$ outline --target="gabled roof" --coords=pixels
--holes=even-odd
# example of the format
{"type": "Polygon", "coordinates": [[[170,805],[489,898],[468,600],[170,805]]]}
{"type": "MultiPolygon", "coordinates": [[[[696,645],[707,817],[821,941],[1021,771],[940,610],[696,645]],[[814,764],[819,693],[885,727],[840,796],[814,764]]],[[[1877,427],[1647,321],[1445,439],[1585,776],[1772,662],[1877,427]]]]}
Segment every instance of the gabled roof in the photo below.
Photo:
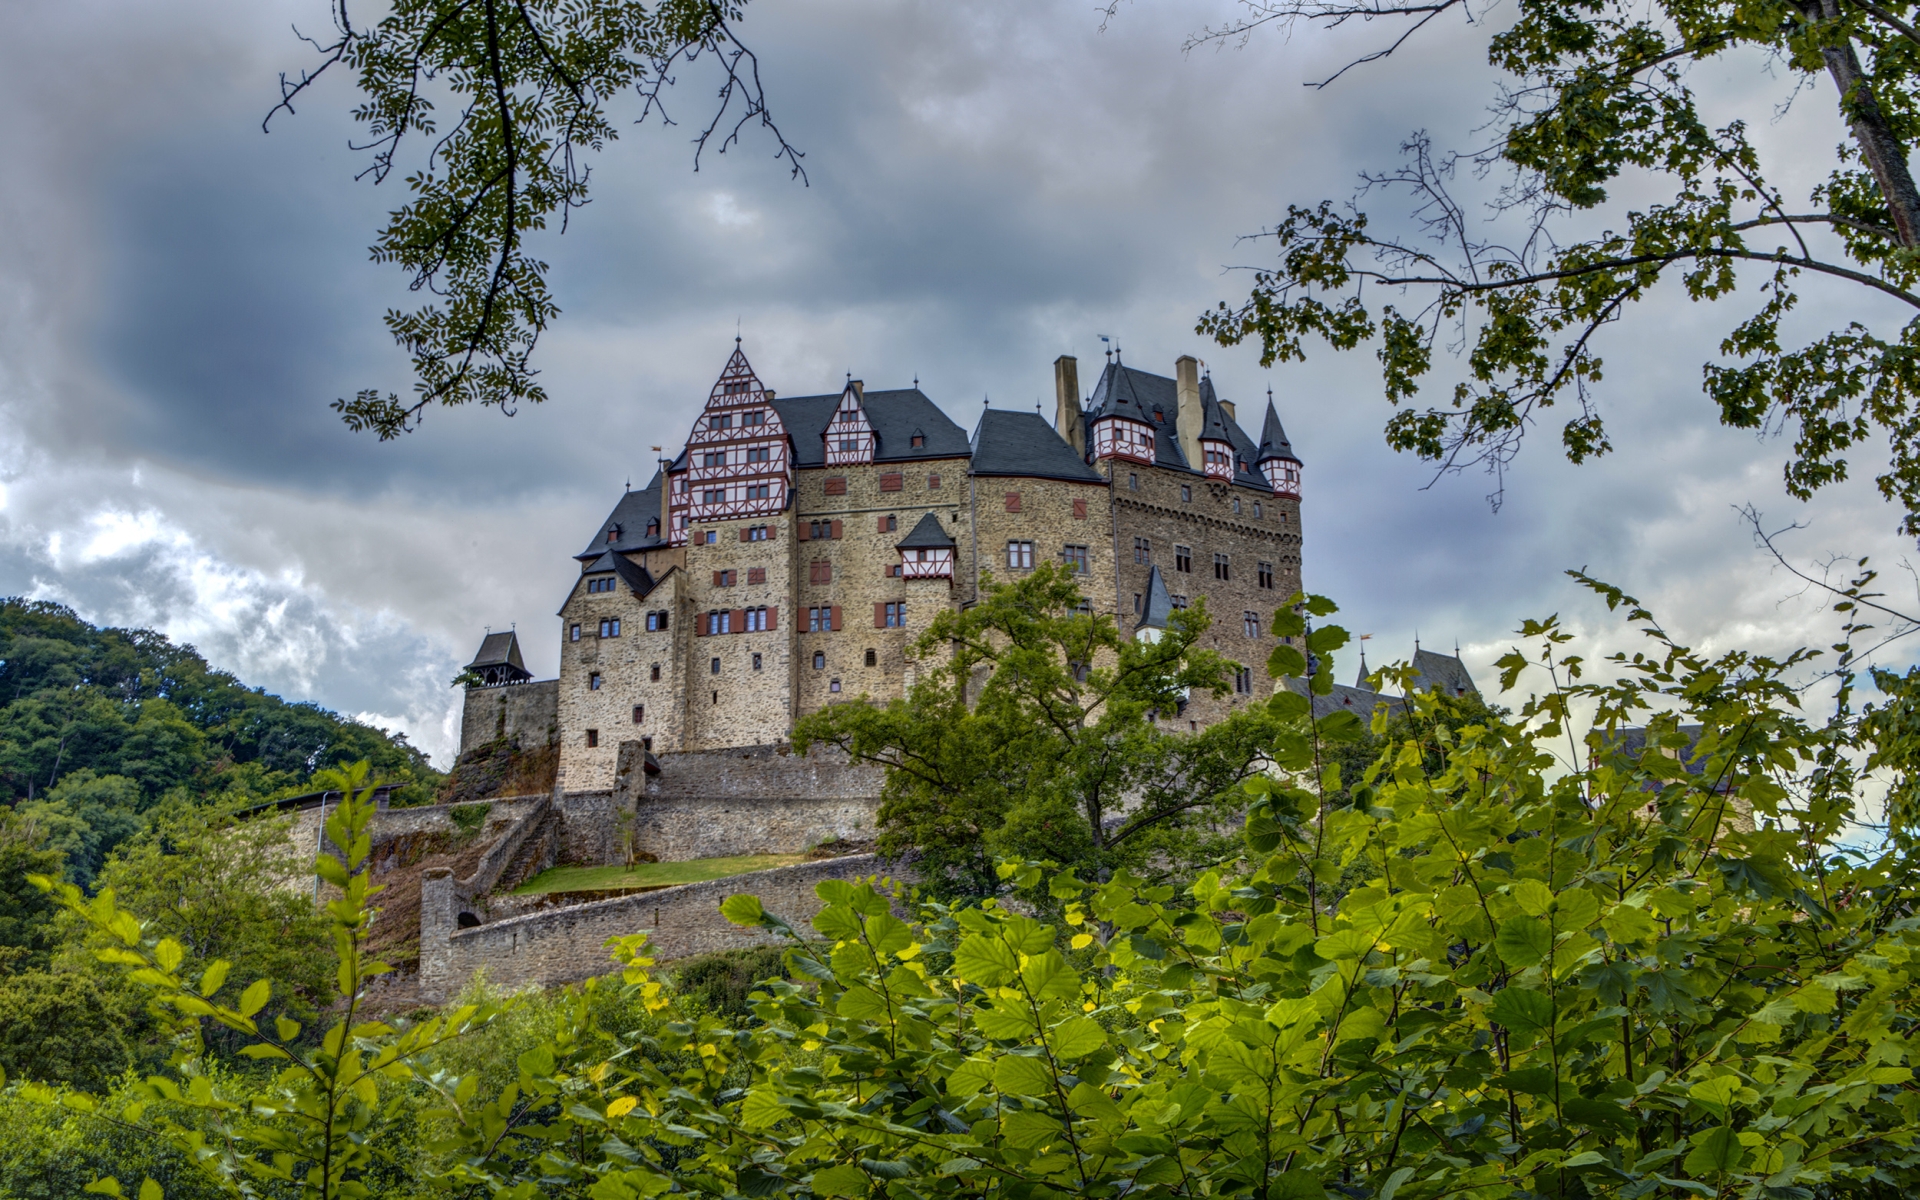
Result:
{"type": "Polygon", "coordinates": [[[1282,686],[1295,693],[1310,698],[1312,715],[1317,719],[1339,711],[1351,712],[1364,721],[1370,719],[1377,705],[1385,704],[1390,715],[1401,711],[1406,707],[1405,700],[1401,697],[1375,692],[1365,688],[1334,684],[1327,696],[1312,695],[1308,679],[1290,677],[1282,681],[1282,686]]]}
{"type": "Polygon", "coordinates": [[[977,476],[1026,476],[1103,484],[1107,481],[1084,462],[1078,453],[1038,413],[985,409],[973,435],[970,473],[977,476]]]}
{"type": "Polygon", "coordinates": [[[656,582],[649,572],[618,553],[608,552],[583,567],[582,575],[614,573],[643,599],[654,588],[656,582]]]}
{"type": "Polygon", "coordinates": [[[574,557],[584,562],[596,560],[611,550],[626,553],[665,546],[667,542],[665,524],[661,519],[662,476],[657,470],[653,480],[642,490],[625,492],[597,531],[588,547],[574,557]],[[660,533],[652,537],[645,535],[648,521],[656,521],[660,533]],[[606,535],[617,526],[621,531],[617,541],[609,543],[606,535]]]}
{"type": "Polygon", "coordinates": [[[1264,419],[1260,444],[1253,462],[1259,463],[1274,459],[1300,462],[1292,448],[1272,402],[1269,397],[1264,419]]]}
{"type": "MultiPolygon", "coordinates": [[[[894,390],[866,390],[860,403],[876,435],[875,463],[967,456],[969,452],[966,433],[917,388],[894,390]],[[922,434],[925,445],[912,447],[912,436],[922,434]]],[[[824,435],[843,393],[775,399],[772,403],[786,427],[793,446],[795,468],[822,467],[825,463],[824,435]]]]}
{"type": "Polygon", "coordinates": [[[920,549],[955,548],[956,542],[944,529],[933,512],[926,512],[906,537],[896,544],[897,549],[920,549]]]}
{"type": "Polygon", "coordinates": [[[475,657],[466,669],[471,671],[494,666],[509,666],[525,672],[524,664],[514,631],[502,633],[491,633],[485,636],[475,657]]]}
{"type": "Polygon", "coordinates": [[[1458,657],[1417,649],[1411,664],[1419,675],[1414,688],[1421,691],[1436,690],[1450,696],[1477,694],[1477,688],[1463,662],[1458,657]]]}
{"type": "Polygon", "coordinates": [[[1146,628],[1165,629],[1174,610],[1171,597],[1158,566],[1154,565],[1151,569],[1142,617],[1136,625],[1135,629],[1146,628]]]}
{"type": "MultiPolygon", "coordinates": [[[[1156,464],[1202,475],[1203,471],[1188,463],[1180,441],[1177,380],[1127,367],[1116,361],[1107,364],[1095,388],[1084,418],[1089,426],[1103,417],[1118,416],[1145,423],[1154,430],[1156,464]]],[[[1258,448],[1220,403],[1209,374],[1199,381],[1204,438],[1228,441],[1233,447],[1237,466],[1233,482],[1266,491],[1269,486],[1257,470],[1258,448]]]]}

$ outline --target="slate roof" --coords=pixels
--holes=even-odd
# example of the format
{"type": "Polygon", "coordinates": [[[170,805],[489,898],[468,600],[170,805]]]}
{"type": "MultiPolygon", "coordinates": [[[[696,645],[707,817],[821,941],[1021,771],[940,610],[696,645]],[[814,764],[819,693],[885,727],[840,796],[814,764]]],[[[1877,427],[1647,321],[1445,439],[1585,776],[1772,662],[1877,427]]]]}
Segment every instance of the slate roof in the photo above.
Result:
{"type": "Polygon", "coordinates": [[[970,473],[977,476],[1026,476],[1105,484],[1106,480],[1083,461],[1073,448],[1037,413],[986,408],[973,435],[970,473]]]}
{"type": "Polygon", "coordinates": [[[484,667],[506,665],[524,672],[525,669],[515,632],[510,631],[505,633],[491,633],[485,636],[473,661],[467,666],[466,670],[477,670],[484,667]]]}
{"type": "MultiPolygon", "coordinates": [[[[969,452],[967,434],[917,388],[893,390],[867,390],[861,402],[876,435],[876,463],[899,462],[966,456],[969,452]],[[916,449],[910,444],[913,434],[924,435],[925,445],[916,449]]],[[[775,399],[771,404],[779,413],[793,446],[795,468],[825,466],[825,432],[844,393],[826,395],[775,399]]]]}
{"type": "Polygon", "coordinates": [[[1317,719],[1338,711],[1350,711],[1363,720],[1370,720],[1377,705],[1385,704],[1390,714],[1402,711],[1405,707],[1405,700],[1400,697],[1374,692],[1365,688],[1334,684],[1329,694],[1325,696],[1312,695],[1308,681],[1300,678],[1288,678],[1281,683],[1287,689],[1310,699],[1313,716],[1317,719]]]}
{"type": "Polygon", "coordinates": [[[897,549],[919,549],[956,548],[956,542],[944,529],[934,513],[926,512],[906,537],[896,544],[897,549]]]}
{"type": "Polygon", "coordinates": [[[1159,568],[1156,564],[1151,570],[1146,594],[1143,614],[1135,629],[1148,628],[1163,629],[1167,628],[1173,609],[1171,595],[1166,586],[1159,568]]]}
{"type": "Polygon", "coordinates": [[[1417,649],[1412,664],[1418,675],[1415,688],[1422,691],[1437,690],[1447,695],[1460,696],[1477,693],[1477,688],[1463,662],[1458,657],[1417,649]]]}
{"type": "Polygon", "coordinates": [[[1256,464],[1273,459],[1300,461],[1292,449],[1270,397],[1264,419],[1260,444],[1253,460],[1256,464]]]}
{"type": "Polygon", "coordinates": [[[611,550],[628,553],[667,545],[665,522],[661,519],[662,476],[657,470],[653,480],[642,490],[625,492],[612,511],[596,532],[589,546],[574,557],[584,562],[596,560],[611,550]],[[661,534],[650,538],[645,535],[649,520],[657,521],[661,534]],[[616,526],[621,530],[620,538],[611,544],[606,541],[608,532],[616,526]]]}
{"type": "Polygon", "coordinates": [[[621,554],[609,551],[583,567],[582,576],[610,572],[616,574],[636,593],[643,598],[655,587],[655,580],[646,569],[635,564],[621,554]]]}
{"type": "MultiPolygon", "coordinates": [[[[1119,416],[1146,423],[1155,430],[1155,464],[1203,475],[1203,471],[1187,462],[1178,430],[1177,380],[1109,362],[1103,370],[1083,418],[1089,428],[1087,443],[1091,444],[1090,427],[1093,421],[1106,416],[1119,416]]],[[[1199,380],[1203,427],[1200,437],[1230,442],[1237,460],[1233,483],[1266,491],[1271,489],[1257,469],[1259,448],[1222,407],[1209,374],[1199,380]]]]}

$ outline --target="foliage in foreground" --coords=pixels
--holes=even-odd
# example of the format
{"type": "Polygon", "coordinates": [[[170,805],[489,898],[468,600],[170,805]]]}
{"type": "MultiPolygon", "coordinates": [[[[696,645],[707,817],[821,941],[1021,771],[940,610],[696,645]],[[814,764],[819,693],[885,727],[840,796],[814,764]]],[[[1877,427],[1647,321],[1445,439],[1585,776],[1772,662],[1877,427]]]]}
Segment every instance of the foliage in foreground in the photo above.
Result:
{"type": "MultiPolygon", "coordinates": [[[[1352,721],[1307,721],[1304,697],[1279,695],[1275,760],[1308,766],[1250,780],[1243,855],[1180,891],[1126,873],[1096,884],[1034,862],[1002,864],[1009,886],[1046,889],[1064,917],[1051,925],[996,899],[958,908],[869,884],[824,883],[812,940],[746,895],[725,903],[730,919],[792,937],[787,978],[764,985],[749,1029],[706,1015],[625,1033],[597,1028],[585,1007],[510,1066],[456,1061],[462,1031],[485,1031],[491,1010],[464,1005],[413,1028],[344,1018],[311,1054],[252,1024],[264,986],[225,1009],[176,971],[178,946],[152,942],[109,902],[62,894],[120,937],[119,956],[163,1003],[247,1034],[283,1071],[269,1086],[196,1074],[192,1058],[148,1084],[154,1101],[194,1108],[200,1120],[158,1127],[236,1196],[293,1181],[305,1197],[365,1196],[384,1111],[424,1089],[436,1098],[435,1171],[454,1190],[514,1197],[783,1196],[1377,1197],[1894,1197],[1920,1187],[1920,1103],[1910,1065],[1920,940],[1912,859],[1898,848],[1871,855],[1841,850],[1862,790],[1847,762],[1861,751],[1912,762],[1908,747],[1872,740],[1910,720],[1805,719],[1786,677],[1804,658],[1698,657],[1652,630],[1652,653],[1614,660],[1618,681],[1590,684],[1555,623],[1529,625],[1539,653],[1502,662],[1506,681],[1545,666],[1553,683],[1507,719],[1451,727],[1442,696],[1416,696],[1429,742],[1394,739],[1358,782],[1312,770],[1352,721]],[[1579,705],[1598,713],[1584,739],[1567,724],[1579,705]]],[[[327,867],[345,895],[331,908],[348,996],[376,969],[357,957],[366,917],[364,792],[335,815],[348,857],[327,867]]],[[[657,1013],[668,1003],[634,937],[618,946],[635,1003],[657,1013]]],[[[33,1097],[86,1109],[96,1100],[36,1088],[33,1097]]]]}

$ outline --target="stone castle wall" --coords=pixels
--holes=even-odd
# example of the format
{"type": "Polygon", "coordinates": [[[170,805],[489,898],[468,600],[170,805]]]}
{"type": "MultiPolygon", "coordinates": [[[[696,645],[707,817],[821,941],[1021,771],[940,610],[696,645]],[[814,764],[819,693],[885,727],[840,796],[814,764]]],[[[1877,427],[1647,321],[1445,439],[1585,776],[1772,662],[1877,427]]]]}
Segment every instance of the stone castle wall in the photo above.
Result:
{"type": "Polygon", "coordinates": [[[885,773],[878,767],[851,764],[838,752],[819,746],[803,757],[783,745],[661,755],[659,775],[643,776],[637,765],[643,752],[638,742],[622,746],[621,785],[613,794],[612,809],[633,812],[634,849],[668,861],[750,854],[793,853],[832,841],[870,841],[875,835],[878,800],[885,773]]]}
{"type": "Polygon", "coordinates": [[[475,973],[483,970],[490,984],[509,988],[566,983],[615,970],[607,940],[643,931],[650,933],[651,956],[660,961],[778,941],[765,931],[736,928],[719,915],[719,906],[727,896],[745,892],[759,896],[765,908],[801,928],[823,907],[813,888],[824,879],[858,879],[884,872],[875,855],[855,855],[530,914],[468,929],[457,928],[453,875],[445,867],[428,871],[422,881],[420,997],[428,1002],[439,1002],[458,992],[475,973]]]}
{"type": "Polygon", "coordinates": [[[518,738],[523,746],[541,745],[558,736],[560,725],[558,707],[558,680],[547,680],[489,688],[470,688],[465,694],[460,751],[463,755],[481,744],[502,736],[518,738]]]}

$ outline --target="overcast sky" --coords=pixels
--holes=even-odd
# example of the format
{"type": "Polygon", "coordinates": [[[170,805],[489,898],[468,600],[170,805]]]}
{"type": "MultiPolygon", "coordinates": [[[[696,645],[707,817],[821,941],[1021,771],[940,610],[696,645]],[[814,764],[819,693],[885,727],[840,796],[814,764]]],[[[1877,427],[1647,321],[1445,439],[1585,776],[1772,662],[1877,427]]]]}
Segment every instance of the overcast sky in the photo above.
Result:
{"type": "MultiPolygon", "coordinates": [[[[791,181],[762,134],[692,170],[689,130],[707,116],[712,79],[685,69],[670,128],[632,127],[594,164],[595,203],[541,246],[563,314],[538,351],[551,403],[518,413],[439,411],[397,444],[346,433],[326,405],[365,386],[405,392],[410,381],[378,318],[408,295],[364,250],[399,188],[357,183],[344,76],[260,133],[279,73],[310,61],[290,27],[325,32],[325,0],[68,0],[0,8],[0,592],[61,601],[95,622],[160,629],[250,682],[403,730],[445,767],[458,733],[454,675],[487,629],[517,623],[532,669],[552,673],[572,560],[629,480],[645,483],[656,443],[677,448],[739,331],[760,377],[785,395],[834,390],[849,371],[875,388],[920,385],[968,430],[982,405],[1052,407],[1051,361],[1072,352],[1090,387],[1106,333],[1134,365],[1170,375],[1176,355],[1197,354],[1254,426],[1269,385],[1305,467],[1307,586],[1335,597],[1375,660],[1459,643],[1484,685],[1521,619],[1557,611],[1601,649],[1632,639],[1559,573],[1582,565],[1650,601],[1678,634],[1713,649],[1828,643],[1834,626],[1755,550],[1734,509],[1751,501],[1784,525],[1801,560],[1865,552],[1896,569],[1910,549],[1868,484],[1852,483],[1803,506],[1780,490],[1785,444],[1719,428],[1699,390],[1700,362],[1735,316],[1666,296],[1605,334],[1601,401],[1618,451],[1582,468],[1556,457],[1557,421],[1521,457],[1496,513],[1478,473],[1441,479],[1381,442],[1387,408],[1369,352],[1262,370],[1252,349],[1222,350],[1193,335],[1197,313],[1243,294],[1265,244],[1236,242],[1283,216],[1287,204],[1348,197],[1360,170],[1393,165],[1398,142],[1422,127],[1443,144],[1468,145],[1492,95],[1483,27],[1455,23],[1322,91],[1305,88],[1380,34],[1261,36],[1244,49],[1181,53],[1187,34],[1234,11],[1228,0],[1131,3],[1104,29],[1090,0],[756,0],[744,26],[784,132],[805,154],[810,187],[791,181]]],[[[1770,145],[1830,147],[1842,134],[1823,93],[1770,120],[1788,84],[1731,62],[1695,79],[1770,145]]],[[[1833,292],[1824,312],[1884,320],[1854,292],[1833,292]]]]}

